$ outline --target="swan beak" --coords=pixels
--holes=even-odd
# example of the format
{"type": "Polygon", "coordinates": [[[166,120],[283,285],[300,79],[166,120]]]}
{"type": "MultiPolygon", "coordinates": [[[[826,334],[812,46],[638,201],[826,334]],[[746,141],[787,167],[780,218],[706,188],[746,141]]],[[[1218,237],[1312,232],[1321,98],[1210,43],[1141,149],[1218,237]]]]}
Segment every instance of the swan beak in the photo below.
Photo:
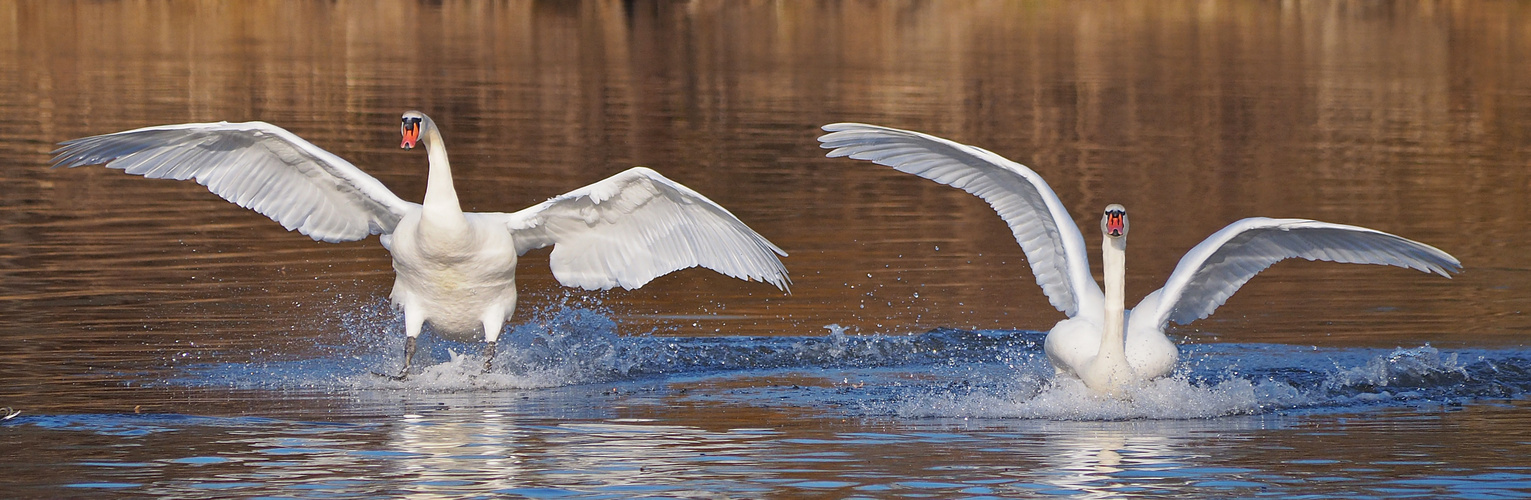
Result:
{"type": "Polygon", "coordinates": [[[1125,211],[1107,211],[1103,221],[1103,227],[1106,234],[1113,237],[1119,237],[1126,233],[1126,215],[1125,211]]]}
{"type": "Polygon", "coordinates": [[[413,149],[418,142],[420,131],[420,125],[417,123],[405,123],[402,127],[402,136],[401,149],[413,149]]]}

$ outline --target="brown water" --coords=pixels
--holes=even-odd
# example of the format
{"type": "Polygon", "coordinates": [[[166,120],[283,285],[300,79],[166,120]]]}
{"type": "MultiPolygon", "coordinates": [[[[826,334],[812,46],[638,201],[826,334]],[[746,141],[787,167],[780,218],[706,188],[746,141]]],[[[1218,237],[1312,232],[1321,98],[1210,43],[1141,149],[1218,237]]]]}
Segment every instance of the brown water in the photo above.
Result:
{"type": "Polygon", "coordinates": [[[0,114],[9,122],[0,151],[0,404],[24,411],[0,429],[3,447],[32,460],[0,466],[29,495],[89,494],[342,496],[356,494],[695,496],[1141,494],[1393,496],[1531,493],[1531,420],[1526,403],[1531,272],[1522,249],[1531,242],[1531,6],[1507,2],[424,2],[0,2],[0,114]],[[792,295],[700,270],[680,271],[634,291],[587,293],[559,288],[539,251],[522,260],[520,327],[527,369],[478,379],[448,353],[478,349],[427,340],[439,379],[408,386],[369,380],[366,372],[397,366],[400,324],[383,306],[393,279],[387,254],[377,242],[318,244],[188,183],[146,180],[95,167],[50,171],[47,154],[61,140],[158,124],[224,120],[273,122],[353,162],[411,201],[423,196],[425,155],[396,149],[399,113],[425,110],[443,129],[466,210],[513,211],[636,165],[650,166],[712,198],[791,254],[792,295]],[[1140,400],[1124,408],[1048,390],[1046,363],[1026,333],[910,335],[937,328],[1046,331],[1057,319],[1003,222],[976,197],[868,163],[822,157],[819,125],[851,120],[921,130],[992,150],[1036,169],[1087,230],[1109,202],[1133,211],[1128,301],[1160,286],[1185,250],[1243,216],[1301,217],[1372,227],[1429,243],[1458,256],[1465,269],[1452,280],[1391,268],[1287,261],[1259,275],[1211,317],[1175,330],[1189,351],[1171,403],[1140,400]]]}

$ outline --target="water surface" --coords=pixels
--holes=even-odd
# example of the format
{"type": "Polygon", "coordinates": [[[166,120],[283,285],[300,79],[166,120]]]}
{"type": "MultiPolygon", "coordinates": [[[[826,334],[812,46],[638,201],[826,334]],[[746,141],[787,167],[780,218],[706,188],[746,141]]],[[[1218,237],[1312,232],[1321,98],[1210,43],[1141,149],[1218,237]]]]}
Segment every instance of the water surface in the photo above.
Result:
{"type": "Polygon", "coordinates": [[[758,497],[1119,495],[1477,497],[1531,494],[1527,331],[1531,276],[1523,256],[1531,223],[1531,12],[1519,3],[977,2],[514,2],[410,3],[0,2],[0,111],[11,123],[0,146],[0,341],[0,404],[23,412],[0,426],[0,440],[13,454],[1,481],[28,496],[583,496],[758,497]],[[385,303],[393,272],[377,241],[318,244],[188,183],[145,180],[98,168],[47,170],[48,153],[60,140],[151,125],[200,121],[268,120],[356,163],[408,200],[424,194],[424,154],[396,149],[398,114],[422,109],[443,128],[465,209],[515,210],[639,164],[652,167],[716,200],[791,254],[792,295],[696,269],[672,274],[635,291],[585,292],[559,288],[538,251],[520,264],[522,304],[493,373],[476,372],[480,346],[425,339],[427,368],[405,384],[372,377],[398,365],[402,328],[385,303]],[[1064,316],[1049,306],[1003,222],[978,198],[864,162],[823,158],[817,126],[852,120],[921,130],[986,148],[1035,168],[1086,229],[1107,203],[1124,203],[1135,218],[1127,284],[1130,302],[1160,286],[1185,249],[1243,216],[1302,217],[1372,227],[1433,244],[1461,258],[1465,270],[1450,280],[1394,268],[1286,261],[1259,275],[1210,318],[1172,330],[1184,353],[1181,369],[1125,402],[1099,400],[1051,377],[1037,334],[1064,316]]]}

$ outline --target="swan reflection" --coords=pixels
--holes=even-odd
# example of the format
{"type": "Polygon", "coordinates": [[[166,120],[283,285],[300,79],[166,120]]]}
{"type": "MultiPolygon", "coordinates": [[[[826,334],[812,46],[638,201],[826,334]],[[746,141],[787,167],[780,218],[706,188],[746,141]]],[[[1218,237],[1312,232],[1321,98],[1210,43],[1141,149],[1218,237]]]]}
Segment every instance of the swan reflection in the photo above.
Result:
{"type": "Polygon", "coordinates": [[[1247,431],[1264,428],[1266,423],[1260,418],[1235,418],[1200,421],[1164,421],[1158,420],[1095,422],[1045,422],[1038,429],[1044,436],[1037,450],[1042,468],[1035,471],[1035,481],[1084,498],[1112,498],[1122,496],[1122,488],[1145,489],[1151,492],[1172,493],[1185,485],[1181,482],[1164,480],[1185,475],[1177,470],[1203,460],[1209,447],[1226,446],[1230,444],[1207,441],[1230,432],[1247,435],[1247,431]]]}

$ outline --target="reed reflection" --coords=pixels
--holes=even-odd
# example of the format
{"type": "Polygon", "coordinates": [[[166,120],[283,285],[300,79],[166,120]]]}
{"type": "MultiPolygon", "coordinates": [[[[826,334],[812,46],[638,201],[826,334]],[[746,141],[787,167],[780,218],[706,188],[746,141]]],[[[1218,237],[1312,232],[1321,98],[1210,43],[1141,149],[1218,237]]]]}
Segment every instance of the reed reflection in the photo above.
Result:
{"type": "MultiPolygon", "coordinates": [[[[1,405],[25,410],[0,432],[0,444],[30,460],[10,460],[6,476],[37,498],[113,494],[57,487],[81,480],[144,485],[123,495],[184,496],[401,495],[426,477],[429,496],[468,496],[460,481],[592,491],[613,477],[611,496],[870,496],[895,490],[953,498],[982,483],[997,496],[1034,497],[1033,482],[1102,497],[1128,481],[1201,496],[1232,496],[1229,490],[1188,484],[1232,466],[1297,480],[1248,495],[1352,497],[1444,485],[1418,495],[1525,496],[1528,413],[1519,401],[1476,412],[1409,407],[1393,413],[1355,406],[1358,416],[1319,414],[1309,428],[1265,432],[1225,418],[1151,426],[1066,424],[1033,432],[1034,421],[861,417],[859,403],[882,404],[905,379],[814,392],[763,385],[650,402],[593,388],[461,393],[399,391],[247,393],[179,382],[199,363],[259,363],[267,359],[351,363],[313,345],[353,340],[353,330],[325,322],[387,299],[388,260],[378,245],[320,247],[188,184],[143,182],[112,171],[65,175],[44,167],[59,140],[161,123],[261,120],[276,123],[363,167],[405,198],[420,199],[422,159],[393,149],[399,112],[421,108],[448,125],[468,210],[526,206],[641,163],[705,193],[790,252],[795,294],[785,299],[696,273],[661,279],[639,291],[587,296],[624,320],[619,332],[708,336],[823,335],[823,324],[897,335],[935,328],[1041,328],[1062,318],[1030,284],[1031,271],[1008,231],[980,199],[901,174],[824,159],[813,141],[819,124],[858,120],[927,131],[1012,157],[1048,178],[1072,213],[1092,214],[1111,201],[1132,207],[1140,237],[1127,267],[1130,296],[1162,282],[1184,251],[1229,222],[1254,214],[1342,221],[1431,241],[1465,262],[1459,278],[1426,284],[1409,274],[1302,264],[1268,270],[1198,328],[1225,345],[1317,346],[1260,367],[1323,374],[1332,353],[1356,346],[1523,346],[1531,301],[1523,249],[1531,245],[1529,170],[1531,16],[1520,2],[1255,2],[1200,0],[1072,2],[619,0],[461,2],[255,1],[235,3],[0,0],[0,111],[12,124],[0,146],[0,340],[15,348],[0,353],[1,405]],[[301,422],[250,424],[251,437],[193,423],[152,436],[35,429],[25,418],[47,414],[128,415],[139,405],[147,412],[213,415],[283,414],[301,422]],[[452,466],[467,474],[480,462],[528,481],[450,477],[452,466]],[[852,487],[792,490],[782,480],[852,487]],[[336,420],[357,425],[342,438],[328,431],[336,420]],[[723,454],[716,467],[699,466],[707,449],[723,454]],[[423,416],[413,429],[397,428],[404,413],[423,416]],[[637,492],[646,473],[662,488],[637,492]],[[169,462],[217,456],[221,464],[169,462]]],[[[1506,369],[1434,401],[1449,406],[1525,393],[1518,374],[1506,369]]],[[[550,273],[522,275],[529,298],[558,294],[550,273]]],[[[725,369],[712,379],[748,379],[758,374],[725,369]]],[[[919,365],[908,384],[927,372],[968,367],[919,365]]],[[[380,313],[360,322],[374,330],[390,321],[380,313]]],[[[1221,357],[1196,366],[1220,371],[1221,357]]]]}
{"type": "MultiPolygon", "coordinates": [[[[656,327],[688,334],[808,332],[834,322],[865,332],[906,333],[942,326],[1036,328],[1056,322],[1042,295],[1017,291],[1030,275],[1024,258],[983,202],[886,174],[823,160],[813,144],[816,124],[855,120],[923,130],[986,147],[1031,166],[1051,181],[1072,213],[1092,213],[1109,201],[1132,207],[1145,234],[1128,266],[1128,295],[1141,296],[1199,239],[1233,220],[1256,214],[1338,220],[1436,242],[1471,266],[1512,268],[1521,237],[1481,228],[1514,226],[1526,213],[1518,111],[1531,110],[1511,82],[1531,80],[1531,69],[1495,61],[1524,59],[1531,47],[1514,29],[1515,7],[1501,4],[1448,4],[1435,11],[1410,4],[1352,10],[1340,2],[1310,6],[1178,1],[1147,8],[1129,3],[927,3],[515,2],[484,4],[251,2],[231,10],[176,3],[148,10],[117,2],[53,10],[29,2],[0,2],[0,37],[18,42],[0,61],[0,79],[16,92],[0,109],[28,123],[1,150],[7,163],[39,165],[57,140],[157,123],[260,119],[280,124],[367,169],[407,199],[420,197],[419,159],[389,151],[388,117],[412,107],[437,113],[455,144],[467,210],[530,204],[637,164],[655,167],[724,204],[793,254],[793,275],[809,277],[789,299],[766,300],[747,287],[699,276],[675,276],[640,292],[615,294],[634,311],[698,316],[727,307],[729,315],[709,320],[633,322],[639,331],[656,327]],[[716,303],[674,307],[695,300],[699,288],[716,303]]],[[[186,244],[194,249],[244,230],[264,240],[236,250],[319,261],[319,251],[278,237],[279,228],[242,226],[234,209],[185,210],[195,187],[134,185],[106,174],[62,177],[37,169],[16,169],[22,181],[0,199],[91,226],[84,233],[39,224],[34,211],[0,212],[0,238],[16,242],[25,269],[76,267],[88,255],[188,256],[181,244],[127,233],[122,227],[201,227],[213,231],[186,244]],[[39,240],[63,253],[35,252],[39,240]]],[[[1340,270],[1348,287],[1275,309],[1268,335],[1289,340],[1374,338],[1375,323],[1341,310],[1329,326],[1303,320],[1336,297],[1375,296],[1351,311],[1388,306],[1419,313],[1405,334],[1459,339],[1461,317],[1493,335],[1513,334],[1478,304],[1513,309],[1527,300],[1490,291],[1503,283],[1473,276],[1408,295],[1401,277],[1364,270],[1340,270]],[[1372,295],[1363,281],[1397,296],[1372,295]]],[[[1304,292],[1302,271],[1278,267],[1227,306],[1247,311],[1304,292]]],[[[172,261],[162,276],[122,276],[125,264],[99,269],[113,280],[82,285],[110,300],[153,279],[156,293],[190,280],[172,261]]],[[[231,255],[200,262],[241,283],[259,280],[256,265],[231,255]]],[[[80,284],[27,279],[20,294],[82,293],[80,284]]],[[[336,265],[335,281],[387,272],[386,265],[359,261],[336,265]]],[[[545,270],[524,275],[528,288],[557,286],[545,270]]],[[[299,300],[320,292],[278,279],[299,300]]],[[[1229,316],[1215,330],[1254,326],[1229,316]]]]}

